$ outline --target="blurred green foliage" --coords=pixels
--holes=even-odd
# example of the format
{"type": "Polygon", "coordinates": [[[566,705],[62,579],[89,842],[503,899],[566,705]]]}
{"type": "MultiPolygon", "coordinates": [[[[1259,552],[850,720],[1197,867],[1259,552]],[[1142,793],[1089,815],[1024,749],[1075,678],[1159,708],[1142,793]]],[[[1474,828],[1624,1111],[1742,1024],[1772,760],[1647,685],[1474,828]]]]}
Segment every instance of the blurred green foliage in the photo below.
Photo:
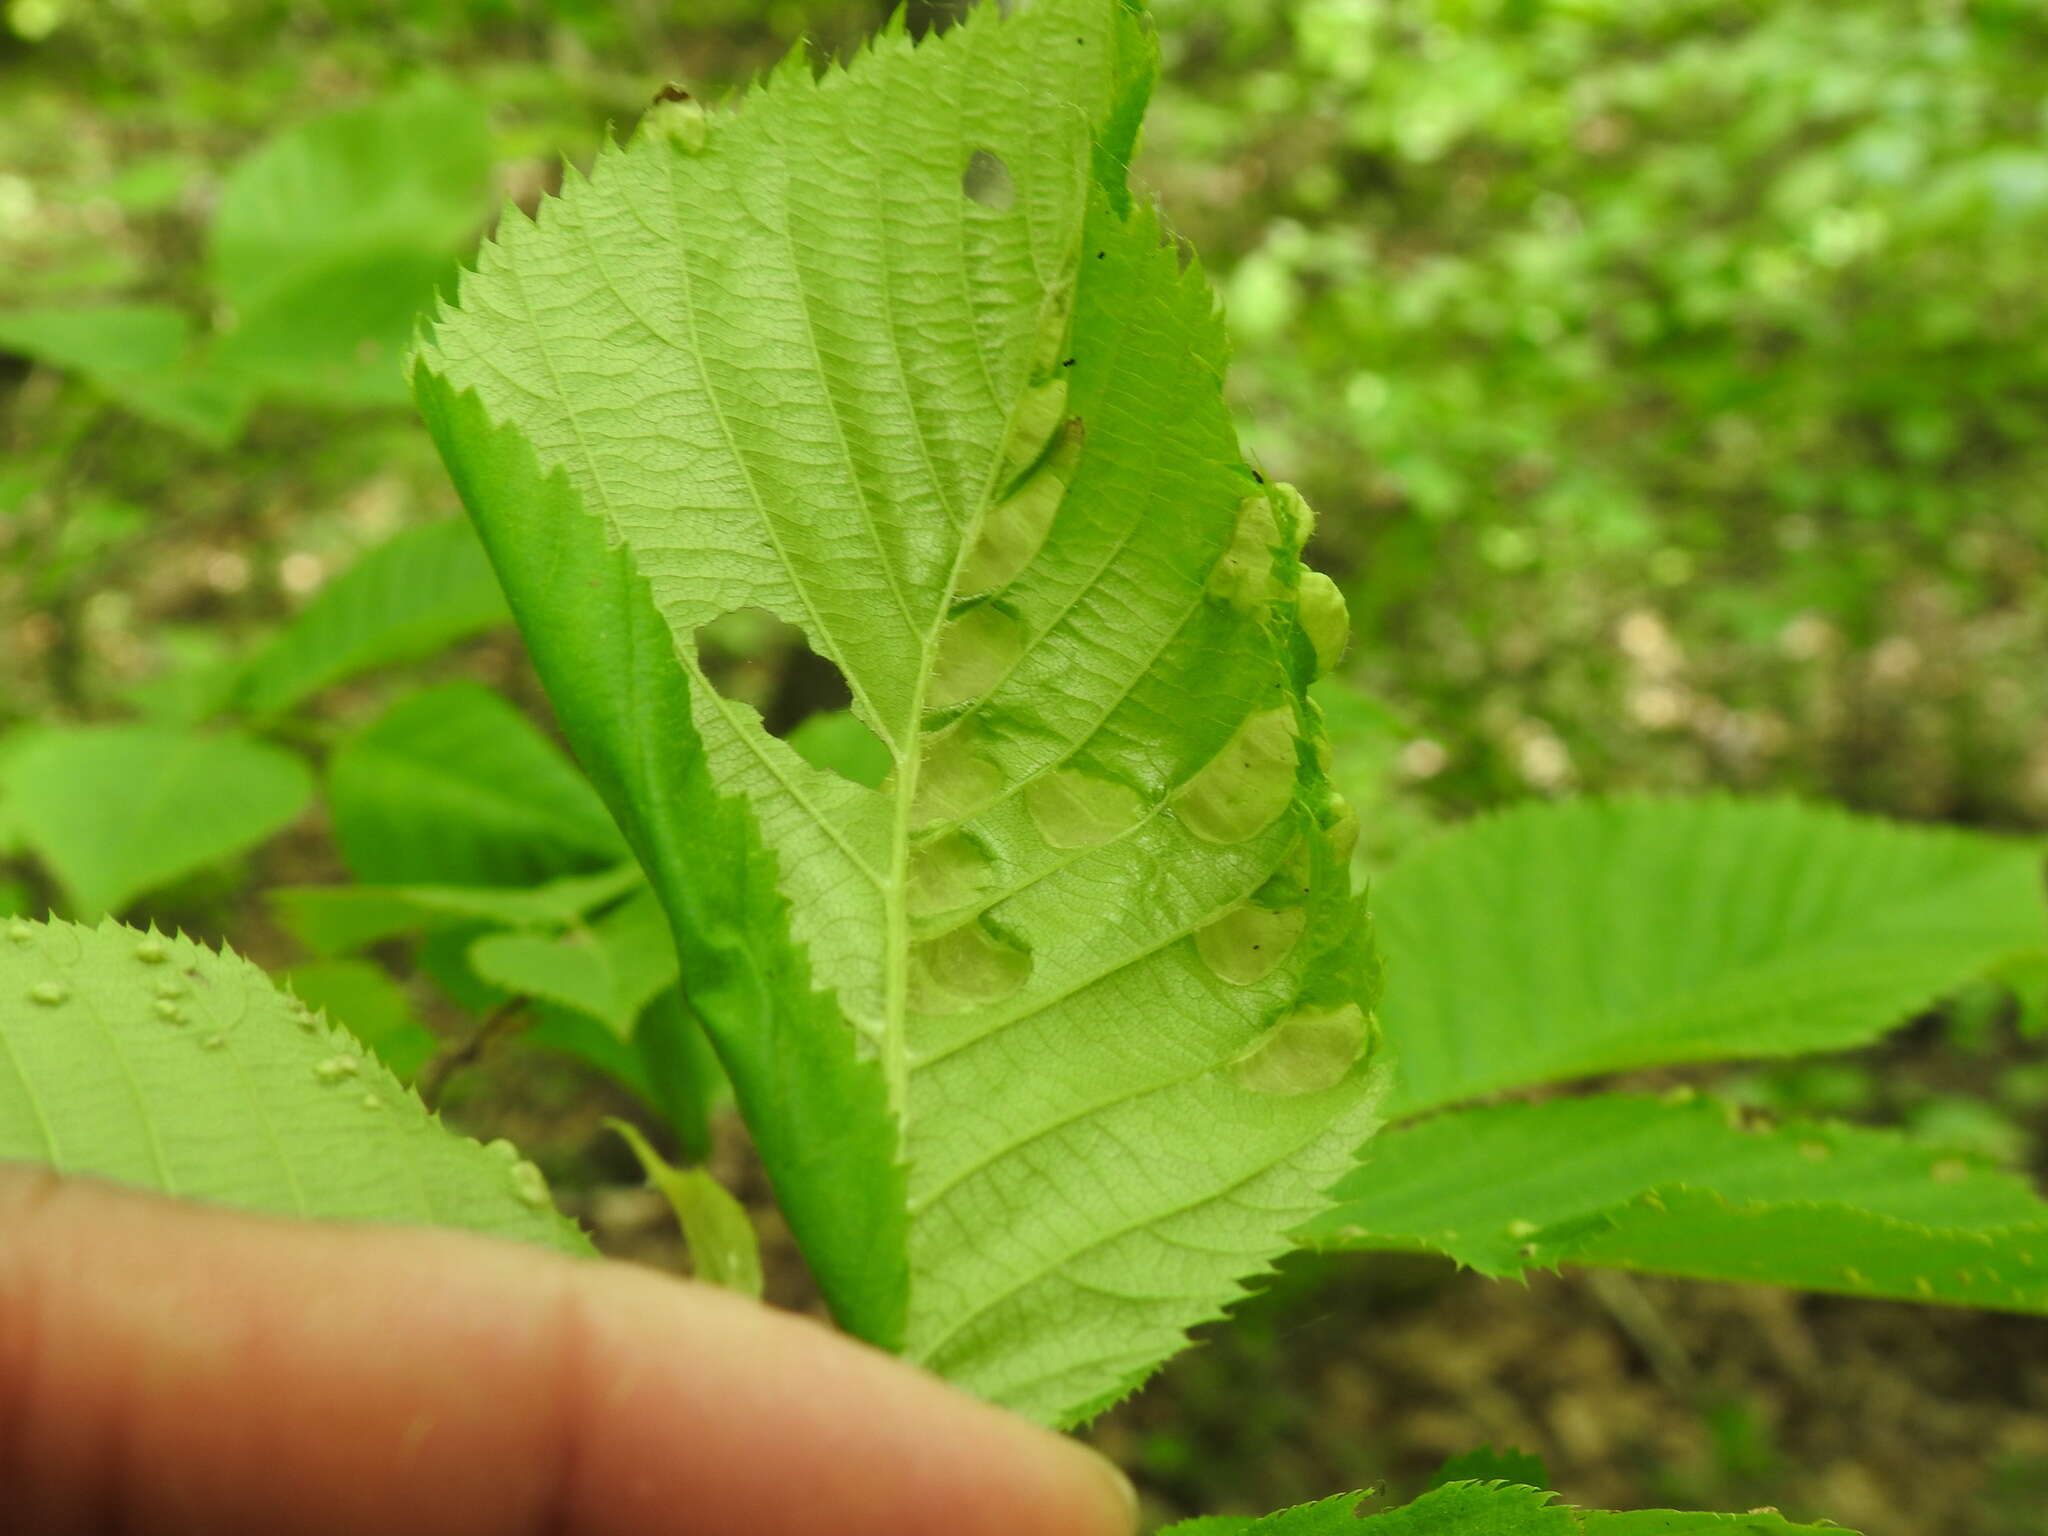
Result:
{"type": "Polygon", "coordinates": [[[1449,746],[1450,793],[1467,804],[1526,786],[1722,781],[1794,783],[1897,809],[2016,820],[2039,812],[2039,592],[2048,442],[2048,300],[2033,275],[2048,221],[2048,14],[2029,4],[1844,0],[1827,6],[1723,0],[1166,0],[1158,8],[1175,84],[1152,141],[1175,214],[1216,269],[1242,349],[1237,381],[1255,445],[1322,508],[1328,549],[1348,567],[1368,675],[1449,746]]]}
{"type": "MultiPolygon", "coordinates": [[[[1356,625],[1350,681],[1321,690],[1372,869],[1382,870],[1449,812],[1581,788],[1788,787],[1896,813],[2028,828],[2048,824],[2048,292],[2031,278],[2048,223],[2048,9],[2001,0],[1153,0],[1168,68],[1141,167],[1225,296],[1239,354],[1231,379],[1252,449],[1320,508],[1319,561],[1343,574],[1356,625]]],[[[431,833],[484,848],[475,869],[405,864],[428,840],[378,814],[383,774],[434,770],[416,747],[492,711],[408,703],[424,680],[536,703],[427,440],[392,385],[409,315],[505,203],[529,208],[669,79],[715,98],[808,36],[823,54],[845,51],[883,16],[878,0],[0,0],[0,734],[60,800],[109,730],[151,733],[152,750],[261,760],[282,787],[217,827],[164,805],[197,852],[144,868],[117,825],[14,827],[0,789],[0,911],[114,905],[247,935],[259,959],[300,958],[299,985],[359,1018],[409,1074],[452,1015],[421,978],[478,1014],[505,1002],[469,962],[472,948],[585,969],[624,888],[590,871],[616,853],[535,738],[514,755],[560,791],[538,829],[450,818],[431,833]],[[302,802],[280,746],[321,770],[320,806],[252,854],[264,883],[303,882],[299,927],[253,915],[240,851],[302,802]],[[525,861],[573,873],[532,910],[491,903],[550,892],[330,885],[345,875],[470,881],[525,861]],[[426,931],[403,989],[355,951],[426,931]],[[354,939],[315,942],[312,918],[382,905],[354,939]]],[[[1760,1069],[1730,1091],[1775,1110],[1866,1114],[2009,1156],[2048,1130],[2048,1070],[2014,1043],[2043,1029],[2048,980],[2035,956],[1898,1054],[1760,1069]]],[[[532,1034],[629,1082],[697,1156],[716,1079],[672,991],[648,1007],[630,1053],[604,1015],[546,1009],[532,1034]]],[[[1247,1492],[1251,1468],[1304,1444],[1369,1481],[1380,1454],[1280,1392],[1245,1402],[1240,1371],[1218,1371],[1228,1448],[1183,1433],[1148,1445],[1155,1475],[1247,1492]]],[[[1777,1456],[1739,1404],[1710,1423],[1722,1473],[1686,1495],[1710,1501],[1777,1456]]],[[[2011,1508],[2038,1509],[2043,1461],[2029,1441],[2007,1457],[2011,1508]]],[[[800,729],[806,754],[857,758],[869,745],[824,714],[800,729]]],[[[961,3],[914,0],[912,26],[941,24],[961,3]]]]}

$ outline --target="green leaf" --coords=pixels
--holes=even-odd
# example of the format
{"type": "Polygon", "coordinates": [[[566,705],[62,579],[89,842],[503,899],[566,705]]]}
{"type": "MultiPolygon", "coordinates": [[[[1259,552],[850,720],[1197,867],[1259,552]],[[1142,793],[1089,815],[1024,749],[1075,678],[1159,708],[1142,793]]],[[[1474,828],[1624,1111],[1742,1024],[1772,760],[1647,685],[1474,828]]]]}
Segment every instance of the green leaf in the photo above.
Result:
{"type": "Polygon", "coordinates": [[[309,1006],[332,1017],[346,1019],[351,1032],[403,1081],[411,1082],[439,1045],[435,1036],[417,1021],[402,988],[380,966],[360,960],[316,961],[294,967],[283,977],[292,993],[309,1006]]]}
{"type": "Polygon", "coordinates": [[[321,589],[282,632],[251,659],[239,691],[239,705],[260,715],[287,711],[321,690],[347,678],[378,667],[430,655],[458,639],[510,620],[493,572],[469,525],[460,519],[426,524],[403,532],[373,550],[321,589]]]}
{"type": "Polygon", "coordinates": [[[1443,834],[1397,865],[1375,888],[1375,910],[1389,978],[1383,1017],[1396,1059],[1395,1113],[1410,1114],[1501,1089],[1660,1064],[1838,1049],[1871,1039],[2012,952],[2040,948],[2044,926],[2038,846],[1967,833],[1897,825],[1788,801],[1590,800],[1518,808],[1443,834]]]}
{"type": "Polygon", "coordinates": [[[454,1226],[588,1254],[590,1244],[553,1208],[540,1175],[505,1142],[485,1148],[445,1130],[354,1038],[274,987],[260,970],[231,953],[106,922],[95,928],[14,920],[0,938],[0,1160],[22,1160],[257,1211],[313,1218],[454,1226]]]}
{"type": "Polygon", "coordinates": [[[1589,1511],[1556,1503],[1556,1494],[1510,1483],[1461,1481],[1434,1488],[1406,1505],[1357,1518],[1353,1511],[1363,1495],[1347,1494],[1255,1519],[1239,1521],[1193,1520],[1168,1527],[1160,1536],[1856,1536],[1842,1526],[1793,1524],[1773,1511],[1726,1514],[1662,1511],[1613,1512],[1589,1511]]]}
{"type": "Polygon", "coordinates": [[[1209,288],[1122,183],[1152,60],[1140,23],[1119,0],[1045,0],[1004,19],[992,8],[915,49],[898,24],[844,72],[788,66],[741,110],[608,150],[532,223],[510,217],[421,352],[414,384],[565,727],[670,910],[690,1001],[717,1045],[791,1223],[842,1322],[999,1402],[1055,1423],[1085,1418],[1129,1390],[1280,1251],[1371,1123],[1371,955],[1345,870],[1352,824],[1327,787],[1306,687],[1329,637],[1300,614],[1307,508],[1243,464],[1219,389],[1226,348],[1209,288]],[[878,790],[817,767],[708,685],[695,662],[700,628],[752,607],[797,626],[838,669],[894,770],[878,790]]]}
{"type": "Polygon", "coordinates": [[[311,775],[294,755],[243,734],[137,724],[39,728],[0,759],[0,794],[10,802],[8,814],[23,842],[41,858],[66,891],[74,911],[87,916],[123,909],[144,893],[250,848],[296,820],[311,796],[311,775]]]}
{"type": "Polygon", "coordinates": [[[211,233],[213,278],[235,321],[215,350],[214,362],[276,392],[317,403],[372,404],[403,399],[400,359],[415,318],[452,268],[452,259],[474,234],[487,210],[492,148],[481,103],[446,82],[424,80],[397,94],[320,117],[275,136],[236,166],[224,183],[211,233]]]}
{"type": "Polygon", "coordinates": [[[894,766],[888,747],[849,710],[820,712],[804,719],[787,737],[788,744],[804,761],[869,788],[880,788],[894,766]]]}
{"type": "Polygon", "coordinates": [[[521,885],[616,863],[626,851],[602,803],[570,762],[515,707],[480,685],[461,681],[410,694],[337,750],[329,762],[329,788],[337,840],[352,872],[363,881],[391,884],[521,885]]]}
{"type": "Polygon", "coordinates": [[[1304,1239],[1324,1247],[1440,1251],[1493,1277],[1562,1263],[1599,1264],[1711,1279],[1756,1281],[1859,1295],[2048,1311],[2048,1209],[2025,1180],[1972,1158],[1884,1132],[1820,1123],[1748,1127],[1733,1108],[1704,1099],[1673,1102],[1637,1096],[1601,1096],[1461,1110],[1382,1134],[1332,1193],[1342,1202],[1304,1228],[1304,1239]]]}
{"type": "Polygon", "coordinates": [[[398,935],[483,922],[510,928],[562,928],[642,885],[645,879],[636,864],[627,863],[595,875],[565,877],[531,887],[470,887],[419,885],[274,886],[265,893],[283,925],[306,947],[322,955],[345,954],[398,935]]]}
{"type": "Polygon", "coordinates": [[[660,903],[651,890],[644,889],[594,922],[557,937],[526,933],[490,934],[475,941],[468,951],[471,968],[485,981],[512,993],[537,997],[578,1010],[601,1022],[622,1039],[628,1038],[644,1007],[678,980],[678,964],[660,903]]]}
{"type": "Polygon", "coordinates": [[[0,349],[25,355],[54,368],[80,374],[108,398],[147,421],[181,432],[210,447],[224,447],[239,434],[250,404],[247,389],[227,376],[205,369],[193,355],[192,327],[184,314],[171,306],[152,304],[111,304],[107,305],[0,311],[0,349]]]}
{"type": "Polygon", "coordinates": [[[1542,1489],[1550,1480],[1542,1457],[1511,1448],[1500,1450],[1488,1446],[1463,1453],[1447,1460],[1431,1478],[1430,1488],[1457,1481],[1475,1481],[1515,1483],[1542,1489]]]}
{"type": "Polygon", "coordinates": [[[757,1236],[746,1208],[704,1169],[678,1169],[666,1162],[633,1124],[609,1117],[605,1123],[627,1141],[652,1186],[664,1194],[682,1227],[697,1279],[758,1299],[763,1293],[763,1273],[757,1236]]]}

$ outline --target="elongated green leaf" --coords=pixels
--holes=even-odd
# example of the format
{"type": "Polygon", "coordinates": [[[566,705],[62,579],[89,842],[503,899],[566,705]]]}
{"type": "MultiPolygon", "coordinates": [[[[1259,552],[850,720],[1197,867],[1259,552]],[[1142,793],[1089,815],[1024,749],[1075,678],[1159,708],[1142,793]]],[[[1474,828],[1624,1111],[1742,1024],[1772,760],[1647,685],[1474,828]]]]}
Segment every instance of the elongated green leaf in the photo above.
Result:
{"type": "Polygon", "coordinates": [[[484,980],[507,991],[538,997],[578,1010],[602,1022],[622,1039],[629,1036],[639,1015],[652,999],[678,981],[678,964],[661,905],[651,890],[643,890],[594,922],[557,937],[528,933],[498,933],[480,938],[468,949],[471,968],[484,980]]]}
{"type": "Polygon", "coordinates": [[[1375,907],[1390,978],[1383,1010],[1397,1070],[1394,1111],[1412,1113],[1496,1090],[1648,1065],[1841,1048],[1869,1040],[2010,953],[2040,948],[2044,928],[2039,847],[1966,833],[1906,827],[1796,803],[1640,799],[1523,807],[1442,835],[1399,864],[1375,887],[1375,907]]]}
{"type": "Polygon", "coordinates": [[[734,115],[655,118],[530,223],[510,218],[421,352],[414,384],[565,726],[670,910],[690,999],[715,1040],[792,1223],[842,1321],[992,1398],[1048,1421],[1079,1419],[1123,1394],[1279,1252],[1370,1124],[1372,963],[1345,868],[1351,822],[1325,781],[1306,683],[1341,641],[1341,607],[1302,600],[1306,507],[1244,466],[1219,391],[1224,345],[1211,293],[1122,183],[1150,66],[1149,40],[1119,0],[1043,0],[1004,19],[993,8],[915,49],[899,25],[850,67],[813,80],[799,59],[734,115]],[[836,664],[894,770],[878,790],[814,766],[707,685],[695,662],[698,629],[739,608],[768,609],[836,664]]]}
{"type": "Polygon", "coordinates": [[[353,874],[365,881],[396,884],[521,885],[615,863],[626,851],[602,803],[568,761],[523,715],[497,695],[473,683],[453,683],[409,695],[336,751],[329,763],[329,788],[337,840],[353,874]]]}
{"type": "Polygon", "coordinates": [[[0,760],[0,789],[21,839],[49,866],[81,916],[117,911],[154,888],[238,853],[279,831],[298,816],[311,796],[311,776],[296,756],[245,735],[149,725],[110,725],[40,729],[0,760]]]}
{"type": "Polygon", "coordinates": [[[1634,1096],[1605,1096],[1455,1111],[1381,1135],[1334,1192],[1343,1202],[1308,1225],[1303,1236],[1324,1247],[1436,1250],[1496,1277],[1561,1263],[1597,1263],[1723,1280],[1749,1280],[1865,1295],[2048,1311],[2048,1207],[2022,1179],[1965,1156],[1880,1132],[1823,1123],[1746,1128],[1731,1108],[1702,1099],[1676,1103],[1634,1096]]]}
{"type": "Polygon", "coordinates": [[[242,680],[238,703],[259,715],[287,711],[326,687],[370,669],[429,655],[460,638],[510,620],[495,577],[473,531],[464,520],[425,524],[393,537],[325,586],[275,639],[252,659],[242,680]]]}
{"type": "Polygon", "coordinates": [[[1668,1511],[1605,1512],[1584,1510],[1556,1503],[1557,1495],[1510,1483],[1461,1481],[1430,1490],[1406,1505],[1356,1518],[1360,1494],[1344,1495],[1255,1519],[1187,1521],[1168,1528],[1160,1536],[1856,1536],[1841,1526],[1794,1524],[1772,1510],[1727,1514],[1668,1511]]]}
{"type": "Polygon", "coordinates": [[[590,876],[571,876],[529,887],[398,885],[275,886],[265,893],[283,925],[306,947],[323,956],[345,954],[398,935],[485,922],[509,928],[560,929],[645,884],[641,870],[631,863],[590,876]]]}
{"type": "Polygon", "coordinates": [[[759,1299],[765,1286],[757,1235],[746,1209],[706,1169],[679,1169],[667,1163],[633,1124],[608,1118],[607,1125],[626,1140],[643,1169],[650,1185],[661,1192],[682,1225],[696,1278],[759,1299]]]}
{"type": "Polygon", "coordinates": [[[348,1034],[274,987],[261,971],[231,953],[107,923],[94,927],[13,920],[0,938],[0,1160],[24,1160],[259,1211],[315,1218],[447,1225],[537,1242],[576,1254],[591,1251],[583,1236],[554,1210],[538,1172],[504,1142],[487,1149],[441,1128],[397,1080],[348,1034]]]}
{"type": "Polygon", "coordinates": [[[250,404],[248,389],[231,377],[203,367],[193,355],[192,327],[183,312],[169,306],[151,304],[104,305],[0,311],[0,349],[29,357],[57,369],[79,374],[109,399],[148,421],[183,433],[208,446],[222,447],[238,435],[250,404]]]}

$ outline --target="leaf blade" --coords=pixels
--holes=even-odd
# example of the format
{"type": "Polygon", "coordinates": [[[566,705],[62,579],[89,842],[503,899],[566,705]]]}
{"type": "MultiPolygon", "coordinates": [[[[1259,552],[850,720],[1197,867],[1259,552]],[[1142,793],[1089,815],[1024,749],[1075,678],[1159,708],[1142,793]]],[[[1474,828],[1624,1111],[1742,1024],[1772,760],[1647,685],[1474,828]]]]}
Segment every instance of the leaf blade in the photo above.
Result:
{"type": "Polygon", "coordinates": [[[1848,1047],[1872,1038],[2008,953],[2040,946],[2039,851],[1975,834],[1894,825],[1789,801],[1638,799],[1521,807],[1441,835],[1392,869],[1376,886],[1376,905],[1391,978],[1384,1012],[1398,1062],[1393,1114],[1412,1114],[1491,1091],[1648,1065],[1848,1047]]]}
{"type": "Polygon", "coordinates": [[[13,923],[0,943],[0,1159],[26,1160],[252,1210],[320,1219],[456,1226],[587,1255],[590,1244],[552,1206],[531,1167],[438,1128],[411,1094],[347,1034],[277,990],[259,970],[231,953],[106,922],[96,929],[65,923],[13,923]]]}

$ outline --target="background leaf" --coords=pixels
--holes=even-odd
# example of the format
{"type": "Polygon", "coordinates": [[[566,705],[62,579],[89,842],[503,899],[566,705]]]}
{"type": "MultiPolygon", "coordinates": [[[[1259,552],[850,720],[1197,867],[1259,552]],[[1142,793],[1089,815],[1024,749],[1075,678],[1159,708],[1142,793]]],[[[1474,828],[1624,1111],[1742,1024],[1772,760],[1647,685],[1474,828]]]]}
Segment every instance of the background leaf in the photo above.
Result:
{"type": "Polygon", "coordinates": [[[395,535],[325,585],[277,636],[250,660],[238,693],[241,706],[261,715],[287,711],[322,689],[372,668],[430,655],[458,639],[510,620],[493,572],[467,521],[455,518],[426,524],[395,535]]]}
{"type": "Polygon", "coordinates": [[[367,882],[520,885],[617,863],[627,852],[601,801],[571,763],[518,710],[486,688],[462,681],[409,694],[339,748],[329,761],[328,782],[336,838],[353,874],[367,882]]]}
{"type": "Polygon", "coordinates": [[[230,953],[106,923],[94,928],[13,920],[0,938],[0,1160],[22,1160],[257,1211],[322,1219],[446,1225],[539,1243],[570,1253],[591,1251],[581,1233],[554,1210],[537,1171],[504,1142],[487,1149],[441,1128],[406,1090],[349,1035],[277,990],[260,970],[230,953]]]}
{"type": "Polygon", "coordinates": [[[1304,1229],[1308,1240],[1330,1247],[1434,1250],[1496,1277],[1563,1263],[1596,1264],[1704,1278],[1761,1282],[1870,1296],[2048,1311],[2048,1209],[2024,1179],[1969,1157],[1884,1132],[1813,1123],[1745,1127],[1734,1108],[1701,1098],[1677,1102],[1634,1096],[1599,1096],[1454,1111],[1383,1134],[1333,1192],[1341,1203],[1304,1229]]]}
{"type": "Polygon", "coordinates": [[[484,114],[477,100],[447,82],[428,78],[388,97],[327,114],[273,137],[235,167],[223,186],[211,232],[211,266],[219,293],[236,317],[213,354],[217,365],[258,382],[264,390],[322,404],[392,404],[405,398],[399,362],[415,320],[486,213],[492,150],[484,114]]]}
{"type": "Polygon", "coordinates": [[[311,797],[312,777],[296,756],[246,735],[137,724],[36,729],[0,760],[0,792],[11,802],[8,815],[20,837],[48,866],[81,916],[119,910],[145,893],[260,843],[295,820],[311,797]]]}
{"type": "Polygon", "coordinates": [[[1738,1515],[1668,1511],[1591,1512],[1556,1503],[1557,1495],[1513,1484],[1461,1481],[1434,1488],[1406,1505],[1358,1517],[1353,1512],[1362,1495],[1348,1494],[1253,1519],[1199,1519],[1170,1526],[1160,1536],[1830,1536],[1856,1536],[1844,1527],[1791,1524],[1775,1511],[1761,1510],[1738,1515]]]}
{"type": "Polygon", "coordinates": [[[557,936],[515,932],[486,935],[469,948],[470,965],[482,979],[509,992],[537,997],[580,1011],[601,1022],[622,1039],[630,1037],[635,1021],[653,997],[677,983],[678,965],[662,907],[651,890],[643,889],[594,921],[557,936]]]}
{"type": "Polygon", "coordinates": [[[223,448],[239,434],[250,404],[249,390],[236,380],[206,369],[194,355],[191,324],[181,310],[161,304],[108,304],[57,308],[29,308],[0,311],[0,348],[84,377],[110,399],[144,419],[182,433],[210,447],[223,448]]]}
{"type": "Polygon", "coordinates": [[[2039,949],[2042,940],[2041,849],[2030,843],[1889,823],[1789,801],[1591,799],[1516,808],[1442,834],[1400,863],[1375,886],[1375,912],[1389,976],[1383,1016],[1397,1065],[1393,1112],[1406,1115],[1501,1089],[1658,1064],[1836,1049],[1866,1042],[2012,953],[2039,949]]]}

